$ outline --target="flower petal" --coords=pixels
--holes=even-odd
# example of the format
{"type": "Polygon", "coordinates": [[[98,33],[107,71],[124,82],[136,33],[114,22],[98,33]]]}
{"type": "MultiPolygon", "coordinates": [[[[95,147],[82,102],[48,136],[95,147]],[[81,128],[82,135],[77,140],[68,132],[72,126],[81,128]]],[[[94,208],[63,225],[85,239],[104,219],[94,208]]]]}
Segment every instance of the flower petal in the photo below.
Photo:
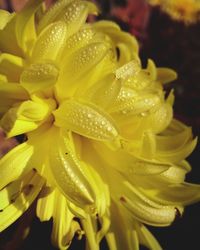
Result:
{"type": "Polygon", "coordinates": [[[72,142],[62,135],[59,135],[59,132],[54,131],[52,134],[52,140],[54,147],[50,149],[49,158],[49,162],[53,175],[58,187],[61,191],[68,199],[76,204],[81,207],[84,208],[93,204],[94,202],[93,191],[88,179],[85,175],[87,170],[83,170],[87,167],[83,163],[79,161],[72,149],[72,142]]]}
{"type": "Polygon", "coordinates": [[[7,79],[12,82],[12,81],[17,82],[19,79],[21,73],[25,64],[24,60],[20,57],[11,54],[3,53],[1,54],[0,55],[0,73],[6,75],[7,79]]]}
{"type": "Polygon", "coordinates": [[[176,208],[173,206],[167,206],[161,205],[151,200],[145,196],[129,183],[128,182],[124,182],[123,186],[121,187],[123,191],[122,191],[117,195],[119,195],[124,192],[120,199],[122,205],[128,209],[132,214],[132,216],[141,222],[151,225],[156,226],[165,226],[169,225],[174,221],[176,214],[176,208]]]}
{"type": "Polygon", "coordinates": [[[144,114],[148,112],[152,112],[156,110],[160,105],[161,100],[160,99],[158,95],[153,93],[145,93],[139,94],[135,91],[131,89],[127,88],[122,88],[117,100],[113,107],[110,111],[119,113],[123,115],[129,116],[133,115],[144,114]]]}
{"type": "Polygon", "coordinates": [[[147,71],[149,76],[151,80],[156,80],[157,78],[157,69],[155,63],[152,61],[154,60],[148,59],[147,66],[146,72],[147,71]]]}
{"type": "Polygon", "coordinates": [[[125,80],[130,77],[136,75],[140,72],[141,68],[141,67],[138,61],[136,60],[132,60],[131,62],[127,63],[116,70],[116,77],[117,79],[121,79],[125,80]]]}
{"type": "Polygon", "coordinates": [[[164,84],[167,83],[171,82],[177,79],[177,74],[174,70],[167,68],[157,68],[157,80],[164,84]]]}
{"type": "Polygon", "coordinates": [[[60,105],[59,109],[54,112],[55,118],[55,125],[61,127],[66,128],[81,135],[97,140],[113,140],[119,135],[113,121],[109,116],[102,111],[97,109],[97,107],[89,104],[85,104],[80,102],[74,101],[65,101],[60,105]]]}
{"type": "Polygon", "coordinates": [[[33,153],[33,146],[28,144],[27,142],[24,143],[19,145],[14,148],[10,151],[2,158],[0,160],[1,177],[0,188],[1,189],[5,186],[12,181],[16,179],[22,174],[26,167],[33,153]]]}
{"type": "Polygon", "coordinates": [[[16,21],[16,14],[14,13],[10,19],[9,23],[8,21],[7,23],[1,31],[0,29],[0,51],[6,53],[11,53],[14,55],[18,56],[22,56],[23,54],[17,43],[16,35],[15,31],[16,21]]]}
{"type": "Polygon", "coordinates": [[[144,245],[149,249],[158,250],[162,250],[162,248],[158,242],[148,229],[142,224],[141,224],[136,228],[138,229],[136,229],[140,240],[142,245],[144,245]]]}
{"type": "Polygon", "coordinates": [[[2,9],[0,9],[0,30],[3,30],[4,28],[7,24],[13,17],[14,15],[10,13],[9,12],[2,9]]]}
{"type": "Polygon", "coordinates": [[[1,211],[0,212],[0,231],[2,231],[9,226],[23,214],[29,207],[36,198],[44,184],[44,179],[43,179],[36,173],[34,173],[34,174],[28,185],[24,186],[21,191],[19,195],[19,196],[6,207],[1,211]]]}
{"type": "Polygon", "coordinates": [[[56,83],[58,75],[58,70],[56,66],[52,64],[32,64],[29,68],[25,69],[22,74],[21,77],[20,81],[22,86],[31,94],[40,90],[48,88],[52,86],[56,83]]]}
{"type": "Polygon", "coordinates": [[[124,249],[129,250],[139,250],[139,245],[137,233],[135,229],[134,228],[134,224],[136,223],[131,223],[131,226],[128,222],[127,214],[123,207],[118,206],[113,200],[110,209],[110,214],[111,224],[108,232],[106,235],[106,239],[110,250],[124,249]]]}
{"type": "Polygon", "coordinates": [[[200,198],[200,185],[194,184],[192,184],[184,182],[185,183],[179,184],[172,184],[170,185],[166,188],[161,188],[155,198],[155,200],[159,202],[161,200],[169,204],[177,204],[183,206],[191,204],[197,202],[200,198]]]}
{"type": "Polygon", "coordinates": [[[0,83],[0,115],[2,112],[2,114],[6,112],[14,103],[24,100],[28,99],[28,94],[19,84],[11,83],[0,83]]]}
{"type": "Polygon", "coordinates": [[[27,101],[23,102],[17,106],[9,109],[9,110],[2,118],[0,122],[1,125],[4,130],[7,134],[8,137],[10,137],[25,133],[29,131],[31,131],[35,129],[44,122],[50,114],[51,110],[54,106],[54,101],[50,99],[49,100],[39,101],[27,101]]]}
{"type": "Polygon", "coordinates": [[[137,57],[138,51],[138,44],[135,38],[128,33],[120,31],[120,29],[116,28],[116,25],[113,25],[113,22],[105,21],[99,21],[94,24],[94,26],[97,30],[107,34],[112,41],[115,47],[119,49],[119,51],[119,62],[122,55],[123,57],[123,54],[121,50],[120,49],[121,48],[125,46],[127,49],[130,60],[134,59],[138,60],[138,55],[137,57]],[[110,22],[110,26],[109,24],[110,22]]]}
{"type": "Polygon", "coordinates": [[[32,55],[32,60],[35,62],[40,62],[53,61],[57,59],[61,52],[65,43],[67,35],[67,29],[65,23],[61,21],[60,21],[53,23],[46,27],[41,33],[38,37],[33,50],[32,55]]]}
{"type": "Polygon", "coordinates": [[[78,92],[81,92],[80,88],[84,89],[88,87],[88,79],[85,77],[89,77],[89,79],[98,79],[99,75],[103,68],[99,65],[107,55],[109,49],[108,44],[99,42],[97,43],[92,43],[76,51],[69,56],[71,57],[66,57],[63,63],[63,67],[58,80],[57,86],[58,96],[65,97],[65,95],[72,96],[78,87],[78,92]],[[67,93],[63,90],[68,89],[67,93]],[[95,66],[98,64],[98,67],[95,66]],[[68,79],[67,81],[64,79],[68,79]]]}
{"type": "Polygon", "coordinates": [[[39,24],[38,30],[40,31],[45,27],[51,23],[59,20],[65,22],[67,27],[68,33],[68,37],[78,31],[80,28],[85,22],[88,15],[89,14],[96,14],[98,11],[97,7],[93,3],[85,1],[73,0],[62,0],[53,5],[47,12],[42,19],[39,24]]]}
{"type": "Polygon", "coordinates": [[[35,23],[34,15],[41,5],[43,1],[41,0],[36,1],[34,0],[30,0],[22,10],[22,11],[17,14],[16,19],[16,35],[19,46],[25,51],[30,52],[26,49],[29,49],[30,50],[32,46],[29,46],[36,40],[35,23]]]}
{"type": "Polygon", "coordinates": [[[90,88],[88,90],[86,93],[86,98],[92,100],[90,101],[101,107],[106,109],[108,108],[109,110],[109,106],[112,106],[115,101],[116,100],[121,88],[121,81],[115,78],[113,74],[107,76],[106,77],[99,81],[90,88]]]}
{"type": "Polygon", "coordinates": [[[79,226],[78,222],[73,221],[73,219],[74,215],[69,211],[66,198],[57,190],[53,190],[50,194],[47,194],[44,198],[42,193],[41,195],[40,193],[40,197],[37,203],[37,215],[40,219],[41,221],[48,220],[52,217],[53,219],[53,227],[51,235],[51,237],[53,245],[54,245],[60,249],[66,249],[70,244],[76,231],[80,230],[80,226],[79,226]]]}

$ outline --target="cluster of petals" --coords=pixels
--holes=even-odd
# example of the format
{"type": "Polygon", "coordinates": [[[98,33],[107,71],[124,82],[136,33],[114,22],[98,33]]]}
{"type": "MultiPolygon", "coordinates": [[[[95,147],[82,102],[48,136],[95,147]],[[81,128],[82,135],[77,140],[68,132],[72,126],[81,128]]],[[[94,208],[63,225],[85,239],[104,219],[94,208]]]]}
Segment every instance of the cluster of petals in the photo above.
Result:
{"type": "Polygon", "coordinates": [[[161,10],[162,10],[172,17],[172,19],[183,22],[187,25],[194,23],[195,23],[200,20],[200,1],[198,0],[148,0],[149,3],[154,6],[160,6],[161,10]]]}
{"type": "Polygon", "coordinates": [[[24,142],[15,147],[0,159],[0,231],[4,230],[15,221],[37,200],[36,214],[42,222],[53,218],[52,243],[62,249],[68,248],[75,234],[80,238],[86,237],[86,250],[100,250],[100,241],[105,237],[110,250],[137,250],[141,244],[151,249],[160,249],[162,248],[144,224],[163,227],[170,225],[178,214],[182,214],[184,206],[200,199],[200,186],[184,182],[186,173],[190,171],[190,165],[185,159],[197,145],[190,128],[173,118],[172,106],[174,101],[173,91],[166,93],[162,86],[175,79],[177,74],[169,68],[158,68],[152,60],[148,60],[147,66],[143,69],[138,53],[138,44],[134,37],[120,29],[117,24],[109,21],[87,22],[88,15],[97,15],[98,9],[92,2],[79,0],[60,0],[47,10],[42,0],[31,0],[20,13],[10,13],[0,10],[0,125],[8,137],[24,135],[24,142]]]}

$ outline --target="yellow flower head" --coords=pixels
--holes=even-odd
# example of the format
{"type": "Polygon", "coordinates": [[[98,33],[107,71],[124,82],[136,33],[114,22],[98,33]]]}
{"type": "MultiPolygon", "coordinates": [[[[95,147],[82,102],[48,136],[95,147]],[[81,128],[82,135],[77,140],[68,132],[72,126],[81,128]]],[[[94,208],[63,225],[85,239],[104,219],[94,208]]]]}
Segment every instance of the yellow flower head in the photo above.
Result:
{"type": "Polygon", "coordinates": [[[186,24],[196,23],[196,22],[200,20],[200,0],[148,0],[148,2],[152,5],[156,6],[156,5],[160,6],[163,11],[170,15],[173,19],[178,21],[182,21],[186,24]]]}
{"type": "Polygon", "coordinates": [[[26,140],[6,154],[0,161],[0,232],[8,227],[37,199],[37,216],[44,222],[53,217],[52,242],[61,249],[67,249],[76,232],[80,238],[85,234],[87,250],[98,250],[102,238],[106,237],[110,250],[135,250],[141,243],[151,249],[161,249],[158,243],[144,225],[167,226],[173,222],[177,212],[182,213],[184,206],[198,200],[200,196],[199,186],[184,182],[185,174],[191,169],[185,159],[192,151],[196,143],[192,136],[191,129],[174,119],[172,111],[173,99],[173,91],[168,96],[163,90],[163,84],[175,80],[176,74],[172,69],[158,68],[150,59],[146,68],[142,68],[138,53],[138,45],[134,37],[124,32],[113,22],[102,21],[91,24],[86,22],[88,15],[98,13],[96,6],[92,2],[77,0],[60,0],[47,11],[41,0],[31,0],[21,12],[11,14],[2,10],[0,14],[0,124],[8,136],[26,135],[26,140]]]}

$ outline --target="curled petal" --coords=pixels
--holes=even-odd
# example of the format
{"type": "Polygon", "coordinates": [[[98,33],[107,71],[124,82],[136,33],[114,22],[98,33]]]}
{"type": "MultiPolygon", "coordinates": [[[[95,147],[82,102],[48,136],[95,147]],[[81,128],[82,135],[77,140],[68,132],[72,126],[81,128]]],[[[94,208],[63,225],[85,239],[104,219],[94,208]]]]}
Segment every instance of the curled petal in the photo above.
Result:
{"type": "MultiPolygon", "coordinates": [[[[74,216],[69,210],[66,199],[57,189],[55,192],[54,190],[54,196],[53,215],[52,213],[53,221],[53,228],[51,236],[52,241],[53,245],[57,246],[60,249],[65,249],[69,247],[74,236],[77,231],[81,231],[79,224],[75,221],[73,219],[74,216]]],[[[46,207],[50,204],[46,203],[46,207]]]]}
{"type": "Polygon", "coordinates": [[[159,108],[160,106],[161,101],[158,95],[153,93],[145,93],[139,94],[135,91],[129,88],[124,87],[123,89],[122,87],[116,102],[110,111],[116,113],[116,112],[121,114],[122,115],[131,116],[140,114],[144,115],[153,112],[159,108]]]}
{"type": "Polygon", "coordinates": [[[75,0],[77,1],[71,0],[62,0],[60,1],[59,1],[50,8],[45,14],[41,20],[39,24],[38,29],[39,32],[45,27],[49,25],[49,24],[59,20],[65,21],[69,31],[69,36],[78,31],[85,21],[89,13],[90,14],[97,14],[98,10],[96,6],[92,3],[85,1],[75,0]]]}
{"type": "Polygon", "coordinates": [[[61,127],[66,128],[81,135],[94,139],[99,140],[113,140],[119,135],[113,121],[109,116],[95,106],[75,101],[65,101],[60,105],[59,109],[54,112],[55,118],[55,125],[61,127]]]}
{"type": "Polygon", "coordinates": [[[165,188],[161,188],[155,198],[155,200],[159,202],[160,201],[170,204],[177,204],[183,206],[191,204],[197,202],[200,198],[200,185],[194,184],[192,184],[184,182],[185,183],[176,184],[172,184],[165,188]]]}
{"type": "MultiPolygon", "coordinates": [[[[63,54],[63,61],[65,57],[68,56],[73,53],[77,50],[88,45],[91,41],[94,42],[95,42],[95,38],[97,34],[95,32],[91,25],[87,24],[80,28],[80,30],[68,38],[65,44],[65,48],[63,54]]],[[[100,39],[99,40],[100,42],[100,39]]]]}
{"type": "Polygon", "coordinates": [[[141,244],[144,245],[150,249],[157,250],[162,250],[162,248],[158,242],[148,229],[142,224],[141,224],[136,227],[136,228],[141,244]]]}
{"type": "Polygon", "coordinates": [[[13,83],[0,83],[0,114],[3,113],[5,113],[14,103],[22,101],[28,99],[28,94],[19,84],[13,83]]]}
{"type": "Polygon", "coordinates": [[[102,68],[100,64],[107,55],[109,48],[108,44],[100,42],[95,43],[91,43],[85,47],[81,48],[70,55],[70,57],[66,57],[63,63],[63,68],[60,74],[57,85],[58,97],[74,96],[73,95],[77,89],[80,94],[82,88],[84,91],[88,86],[92,79],[98,79],[101,72],[103,72],[102,68]],[[67,87],[68,89],[67,93],[64,91],[67,87]],[[68,79],[67,81],[64,79],[68,79]]]}
{"type": "Polygon", "coordinates": [[[126,212],[123,208],[123,207],[118,206],[113,200],[110,209],[110,215],[111,224],[108,232],[106,235],[106,239],[110,250],[122,249],[131,250],[139,250],[139,244],[137,232],[136,233],[134,222],[129,223],[129,219],[126,212]]]}
{"type": "Polygon", "coordinates": [[[19,46],[25,51],[29,52],[32,46],[31,46],[34,42],[36,38],[35,24],[35,20],[34,15],[41,5],[42,4],[42,0],[35,1],[33,0],[29,0],[24,9],[22,9],[22,11],[17,14],[16,19],[16,35],[19,46]]]}
{"type": "Polygon", "coordinates": [[[113,22],[105,21],[99,21],[94,24],[94,26],[97,30],[107,34],[112,41],[115,47],[119,49],[119,62],[121,61],[122,64],[123,60],[121,60],[121,56],[123,56],[123,51],[126,50],[126,55],[128,55],[129,59],[130,60],[134,59],[138,60],[138,55],[137,57],[138,49],[138,44],[135,38],[129,34],[125,32],[120,31],[120,29],[118,29],[116,25],[113,25],[113,22]]]}
{"type": "Polygon", "coordinates": [[[157,80],[162,83],[164,84],[167,83],[171,82],[177,79],[177,74],[174,70],[167,68],[157,68],[157,80]]]}
{"type": "Polygon", "coordinates": [[[113,105],[113,104],[116,100],[121,88],[121,81],[117,79],[112,75],[113,74],[106,76],[106,77],[99,81],[90,88],[88,90],[86,94],[86,97],[90,99],[91,101],[97,105],[106,109],[113,105]]]}
{"type": "Polygon", "coordinates": [[[53,143],[55,147],[50,150],[49,161],[50,166],[55,180],[59,188],[65,196],[69,198],[69,200],[73,202],[79,206],[83,208],[90,205],[94,203],[94,199],[93,195],[94,195],[88,179],[86,177],[86,169],[84,174],[84,168],[88,168],[83,163],[78,160],[75,153],[72,148],[73,148],[72,142],[71,142],[66,138],[62,138],[59,134],[59,132],[54,131],[54,135],[52,133],[53,143]]]}
{"type": "Polygon", "coordinates": [[[23,52],[22,51],[18,45],[17,41],[15,27],[16,29],[16,14],[14,13],[10,19],[6,24],[2,30],[0,28],[0,51],[4,53],[9,53],[18,56],[23,56],[23,52]]]}
{"type": "Polygon", "coordinates": [[[3,30],[4,28],[7,24],[13,17],[14,15],[10,13],[9,12],[2,9],[0,11],[0,30],[3,30]]]}
{"type": "Polygon", "coordinates": [[[30,68],[25,69],[22,74],[20,80],[22,86],[31,94],[40,90],[45,89],[46,89],[52,86],[56,83],[58,75],[58,70],[56,66],[52,64],[34,64],[30,66],[30,68]]]}
{"type": "Polygon", "coordinates": [[[0,53],[0,73],[6,75],[6,76],[9,81],[18,81],[21,73],[25,64],[25,61],[20,57],[10,54],[6,53],[2,53],[1,55],[0,53]],[[12,69],[12,73],[11,71],[12,69]]]}
{"type": "Polygon", "coordinates": [[[151,200],[146,196],[136,190],[130,183],[126,182],[124,184],[124,189],[123,187],[121,193],[124,192],[124,195],[121,196],[120,200],[123,206],[127,208],[132,214],[133,217],[142,222],[150,225],[159,226],[165,226],[169,225],[174,221],[176,214],[176,208],[173,206],[165,205],[167,206],[161,205],[151,200]]]}
{"type": "Polygon", "coordinates": [[[21,104],[16,107],[10,108],[8,112],[2,117],[1,121],[1,125],[4,130],[7,134],[8,137],[10,137],[25,133],[29,131],[31,131],[35,129],[44,122],[49,115],[51,110],[54,106],[55,105],[53,100],[48,100],[39,102],[29,101],[31,100],[23,102],[21,104]]]}
{"type": "Polygon", "coordinates": [[[62,50],[66,40],[67,34],[67,29],[65,23],[61,21],[60,21],[53,23],[46,27],[41,33],[38,37],[33,50],[32,54],[32,58],[34,62],[43,62],[56,60],[57,58],[60,54],[62,50]]]}
{"type": "Polygon", "coordinates": [[[2,188],[12,181],[16,179],[22,174],[26,167],[33,153],[33,146],[29,145],[26,141],[25,143],[19,145],[14,148],[10,151],[0,160],[1,178],[0,189],[2,188]]]}
{"type": "Polygon", "coordinates": [[[133,156],[133,155],[129,154],[125,151],[120,149],[114,150],[107,148],[104,144],[96,143],[92,146],[85,142],[83,151],[85,156],[87,157],[87,160],[93,164],[97,165],[97,158],[99,165],[99,171],[105,171],[104,167],[105,168],[109,168],[111,170],[115,169],[127,178],[133,179],[137,175],[141,176],[156,175],[163,173],[168,170],[171,166],[170,164],[158,162],[158,161],[149,160],[133,156]]]}
{"type": "Polygon", "coordinates": [[[138,61],[136,60],[134,60],[122,66],[116,70],[116,77],[117,79],[121,79],[126,80],[128,78],[138,74],[140,72],[141,68],[141,67],[138,61]]]}
{"type": "Polygon", "coordinates": [[[146,72],[147,70],[150,79],[152,80],[156,80],[157,76],[157,69],[155,63],[150,59],[148,59],[147,67],[146,72]]]}
{"type": "MultiPolygon", "coordinates": [[[[36,198],[44,184],[44,178],[40,177],[35,171],[33,175],[31,172],[32,176],[32,177],[28,184],[23,186],[23,183],[22,185],[18,195],[17,196],[14,200],[11,200],[9,204],[4,208],[0,212],[0,231],[2,231],[10,225],[22,215],[29,207],[36,198]]],[[[4,192],[3,190],[0,192],[4,192]]]]}

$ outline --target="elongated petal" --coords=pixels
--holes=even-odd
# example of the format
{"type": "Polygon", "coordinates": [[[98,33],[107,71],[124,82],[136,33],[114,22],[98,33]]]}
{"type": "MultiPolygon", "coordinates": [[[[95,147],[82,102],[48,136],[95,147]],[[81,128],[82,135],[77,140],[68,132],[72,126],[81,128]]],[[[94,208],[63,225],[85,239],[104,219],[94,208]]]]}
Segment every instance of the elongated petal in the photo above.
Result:
{"type": "Polygon", "coordinates": [[[191,154],[191,153],[194,149],[197,143],[197,138],[193,139],[192,141],[192,139],[188,140],[185,144],[180,147],[173,150],[164,151],[158,150],[157,153],[156,158],[159,159],[175,163],[178,163],[184,159],[191,154]]]}
{"type": "Polygon", "coordinates": [[[188,140],[190,140],[192,136],[192,132],[191,128],[187,127],[185,129],[176,133],[176,136],[175,134],[169,135],[163,135],[165,136],[160,135],[156,136],[156,142],[158,146],[159,150],[164,151],[176,150],[177,149],[181,147],[181,146],[186,144],[188,140]],[[175,136],[176,138],[176,140],[171,139],[175,136]]]}
{"type": "Polygon", "coordinates": [[[133,226],[134,225],[132,222],[131,228],[127,220],[126,215],[126,211],[125,211],[112,201],[112,205],[110,209],[110,214],[111,224],[108,232],[106,235],[106,239],[110,250],[126,249],[129,250],[139,250],[139,244],[137,234],[133,226]]]}
{"type": "Polygon", "coordinates": [[[14,148],[10,151],[0,160],[1,178],[0,189],[2,188],[12,181],[16,179],[22,174],[26,167],[33,153],[33,146],[32,146],[25,142],[25,143],[19,145],[14,148]]]}
{"type": "Polygon", "coordinates": [[[52,64],[34,64],[30,66],[30,68],[25,69],[22,74],[20,80],[22,86],[31,94],[40,90],[42,90],[52,86],[55,84],[58,76],[58,70],[56,66],[52,64]]]}
{"type": "Polygon", "coordinates": [[[59,54],[60,54],[66,40],[67,33],[67,29],[65,23],[61,21],[60,21],[53,23],[46,27],[38,37],[33,50],[32,57],[33,61],[36,62],[40,62],[51,61],[56,60],[59,54]]]}
{"type": "Polygon", "coordinates": [[[7,79],[10,81],[18,82],[21,73],[25,64],[24,60],[20,57],[12,55],[12,54],[3,53],[1,54],[0,55],[0,73],[6,75],[7,79]]]}
{"type": "Polygon", "coordinates": [[[64,0],[60,0],[62,1],[59,1],[50,8],[43,17],[40,22],[38,28],[39,32],[45,27],[51,23],[56,21],[59,20],[65,21],[68,26],[69,30],[69,35],[78,31],[79,29],[85,21],[89,13],[96,14],[98,11],[97,7],[92,3],[84,1],[64,0]]]}
{"type": "Polygon", "coordinates": [[[177,76],[177,74],[174,70],[167,68],[157,68],[157,80],[164,84],[176,80],[177,76]]]}
{"type": "MultiPolygon", "coordinates": [[[[95,40],[97,36],[97,34],[93,28],[90,24],[87,24],[80,28],[80,30],[76,32],[76,33],[72,35],[67,39],[65,44],[65,48],[63,52],[63,56],[62,59],[64,60],[65,57],[68,56],[73,53],[77,50],[87,45],[91,42],[95,42],[95,40]]],[[[99,40],[100,42],[100,39],[99,40]]]]}
{"type": "Polygon", "coordinates": [[[90,250],[94,249],[92,250],[99,250],[99,245],[96,238],[96,233],[94,228],[92,222],[91,218],[88,215],[86,219],[82,219],[81,222],[83,229],[86,235],[86,249],[90,250]]]}
{"type": "Polygon", "coordinates": [[[1,212],[3,210],[13,202],[20,194],[20,193],[25,186],[27,186],[33,177],[35,173],[34,170],[30,170],[28,173],[23,176],[12,182],[7,185],[2,189],[0,191],[0,198],[1,202],[0,204],[0,208],[1,212]]]}
{"type": "Polygon", "coordinates": [[[0,213],[0,231],[2,231],[10,225],[22,215],[29,207],[36,198],[44,184],[44,179],[42,179],[39,175],[35,173],[35,174],[31,180],[28,185],[23,188],[22,189],[18,197],[4,209],[0,213]]]}
{"type": "Polygon", "coordinates": [[[136,229],[140,240],[142,244],[143,245],[144,245],[150,249],[157,250],[162,250],[162,248],[158,242],[148,229],[142,224],[141,224],[136,228],[138,229],[136,229]]]}
{"type": "Polygon", "coordinates": [[[67,57],[65,58],[65,62],[63,62],[63,68],[60,74],[58,85],[58,95],[61,96],[65,95],[72,96],[76,90],[80,91],[80,88],[84,89],[86,88],[88,83],[86,81],[86,74],[88,74],[90,78],[93,77],[93,79],[98,79],[99,74],[99,70],[101,73],[101,67],[96,67],[105,57],[107,52],[109,48],[107,44],[105,43],[92,43],[88,45],[73,53],[69,58],[67,57]],[[67,87],[68,89],[67,93],[64,91],[67,87]],[[84,77],[84,81],[80,81],[83,79],[80,79],[84,77]],[[64,79],[68,79],[67,81],[64,79]],[[80,85],[82,84],[83,86],[80,85]]]}
{"type": "Polygon", "coordinates": [[[54,146],[50,151],[49,160],[50,166],[56,182],[59,188],[63,194],[76,204],[77,204],[81,207],[84,207],[93,203],[94,203],[92,188],[89,184],[89,180],[85,176],[83,170],[84,166],[82,164],[77,158],[74,152],[73,152],[71,143],[65,139],[59,136],[59,132],[54,132],[53,140],[54,146]]]}
{"type": "Polygon", "coordinates": [[[167,104],[168,103],[164,103],[162,104],[161,104],[158,110],[157,110],[148,117],[144,122],[146,122],[153,131],[155,133],[159,133],[163,131],[170,123],[172,119],[173,111],[171,105],[167,104]]]}
{"type": "Polygon", "coordinates": [[[114,140],[118,135],[117,130],[111,118],[102,111],[97,109],[97,107],[79,102],[73,101],[65,101],[60,105],[59,109],[54,112],[55,118],[55,125],[61,127],[66,128],[77,133],[93,139],[100,140],[114,140]]]}
{"type": "Polygon", "coordinates": [[[174,221],[176,213],[176,210],[174,206],[164,206],[157,203],[149,199],[141,193],[136,190],[133,186],[126,182],[125,185],[124,193],[126,193],[120,199],[122,204],[132,213],[133,217],[142,222],[150,225],[161,226],[165,226],[169,225],[174,221]]]}
{"type": "Polygon", "coordinates": [[[112,106],[115,101],[116,100],[121,88],[121,81],[117,79],[112,75],[109,75],[107,76],[98,82],[90,88],[88,90],[86,94],[86,97],[90,99],[91,101],[97,105],[98,105],[103,108],[109,108],[109,106],[112,106]]]}
{"type": "Polygon", "coordinates": [[[22,56],[23,55],[22,51],[19,47],[17,43],[15,28],[16,22],[16,13],[12,14],[12,19],[11,17],[9,22],[7,22],[7,23],[1,31],[0,29],[0,51],[6,53],[11,53],[14,55],[18,56],[22,56]]]}
{"type": "Polygon", "coordinates": [[[174,204],[182,205],[183,206],[194,203],[199,200],[200,196],[200,185],[187,183],[183,183],[181,184],[172,184],[167,187],[168,188],[162,189],[161,189],[156,198],[158,198],[155,200],[162,200],[169,203],[174,204]]]}
{"type": "Polygon", "coordinates": [[[4,113],[5,112],[15,103],[24,100],[28,99],[28,94],[19,84],[11,83],[0,83],[0,113],[4,113]]]}
{"type": "Polygon", "coordinates": [[[64,8],[65,10],[67,6],[75,0],[60,0],[50,7],[42,17],[38,25],[38,32],[39,32],[50,24],[54,22],[55,22],[56,18],[60,16],[60,15],[64,8]]]}
{"type": "Polygon", "coordinates": [[[80,230],[80,226],[79,226],[78,222],[73,221],[73,215],[69,210],[66,199],[57,189],[54,194],[54,198],[53,217],[53,228],[51,236],[52,242],[56,247],[59,247],[59,249],[64,249],[68,248],[71,242],[76,231],[80,230]]]}
{"type": "Polygon", "coordinates": [[[141,68],[139,62],[136,60],[134,60],[124,65],[116,70],[116,78],[121,79],[127,80],[126,79],[135,75],[140,72],[141,68]]]}
{"type": "Polygon", "coordinates": [[[111,111],[114,112],[119,112],[123,115],[136,115],[141,114],[155,110],[160,104],[160,100],[158,96],[156,94],[150,93],[146,93],[138,95],[138,94],[130,89],[130,91],[126,88],[122,89],[117,101],[113,107],[111,111]],[[124,92],[127,91],[127,93],[124,92]]]}
{"type": "Polygon", "coordinates": [[[156,80],[157,76],[157,69],[155,63],[150,59],[148,59],[147,65],[147,69],[146,69],[151,80],[156,80]]]}
{"type": "Polygon", "coordinates": [[[46,100],[48,101],[37,102],[31,101],[26,101],[22,103],[16,107],[9,109],[9,111],[5,114],[1,120],[1,125],[4,130],[7,134],[8,137],[10,137],[28,132],[33,130],[39,126],[47,118],[51,110],[51,106],[53,105],[54,107],[54,102],[50,100],[46,100]]]}
{"type": "Polygon", "coordinates": [[[35,0],[30,0],[25,7],[20,13],[18,13],[16,20],[16,35],[18,43],[21,48],[26,51],[28,47],[29,49],[32,48],[27,46],[33,43],[36,38],[35,27],[35,22],[34,15],[37,10],[40,6],[42,2],[42,0],[34,1],[35,0]]]}
{"type": "Polygon", "coordinates": [[[10,13],[7,11],[1,9],[0,12],[0,30],[3,30],[4,28],[14,15],[10,13]]]}
{"type": "Polygon", "coordinates": [[[78,1],[74,1],[67,6],[66,10],[62,11],[61,15],[58,18],[58,20],[61,20],[65,22],[67,26],[68,32],[68,37],[70,36],[79,30],[80,28],[85,22],[89,14],[97,14],[98,10],[96,6],[96,5],[91,2],[87,1],[82,1],[76,0],[78,1]]]}
{"type": "Polygon", "coordinates": [[[97,30],[102,32],[108,34],[114,44],[114,46],[118,47],[120,51],[119,59],[120,61],[121,53],[123,57],[123,54],[121,50],[119,45],[123,45],[122,44],[127,47],[129,56],[130,56],[130,60],[135,59],[139,60],[138,59],[137,52],[138,54],[138,44],[135,38],[129,34],[128,33],[119,31],[119,29],[111,22],[109,26],[108,23],[110,22],[101,21],[94,23],[94,26],[97,30]]]}
{"type": "Polygon", "coordinates": [[[50,220],[53,216],[55,200],[55,190],[51,189],[48,187],[44,187],[39,196],[37,203],[37,207],[36,212],[37,216],[40,220],[41,222],[50,220]]]}
{"type": "Polygon", "coordinates": [[[156,148],[157,147],[156,142],[155,136],[151,131],[147,131],[145,132],[144,132],[143,136],[142,141],[141,156],[148,159],[153,159],[155,158],[156,148]]]}
{"type": "Polygon", "coordinates": [[[128,178],[133,179],[136,175],[142,176],[155,175],[163,173],[169,169],[171,165],[163,163],[135,157],[122,150],[113,150],[109,148],[106,148],[105,144],[95,143],[92,145],[89,143],[85,142],[83,149],[84,155],[89,162],[94,165],[98,166],[99,171],[104,171],[104,168],[109,168],[111,171],[116,170],[128,178]]]}

